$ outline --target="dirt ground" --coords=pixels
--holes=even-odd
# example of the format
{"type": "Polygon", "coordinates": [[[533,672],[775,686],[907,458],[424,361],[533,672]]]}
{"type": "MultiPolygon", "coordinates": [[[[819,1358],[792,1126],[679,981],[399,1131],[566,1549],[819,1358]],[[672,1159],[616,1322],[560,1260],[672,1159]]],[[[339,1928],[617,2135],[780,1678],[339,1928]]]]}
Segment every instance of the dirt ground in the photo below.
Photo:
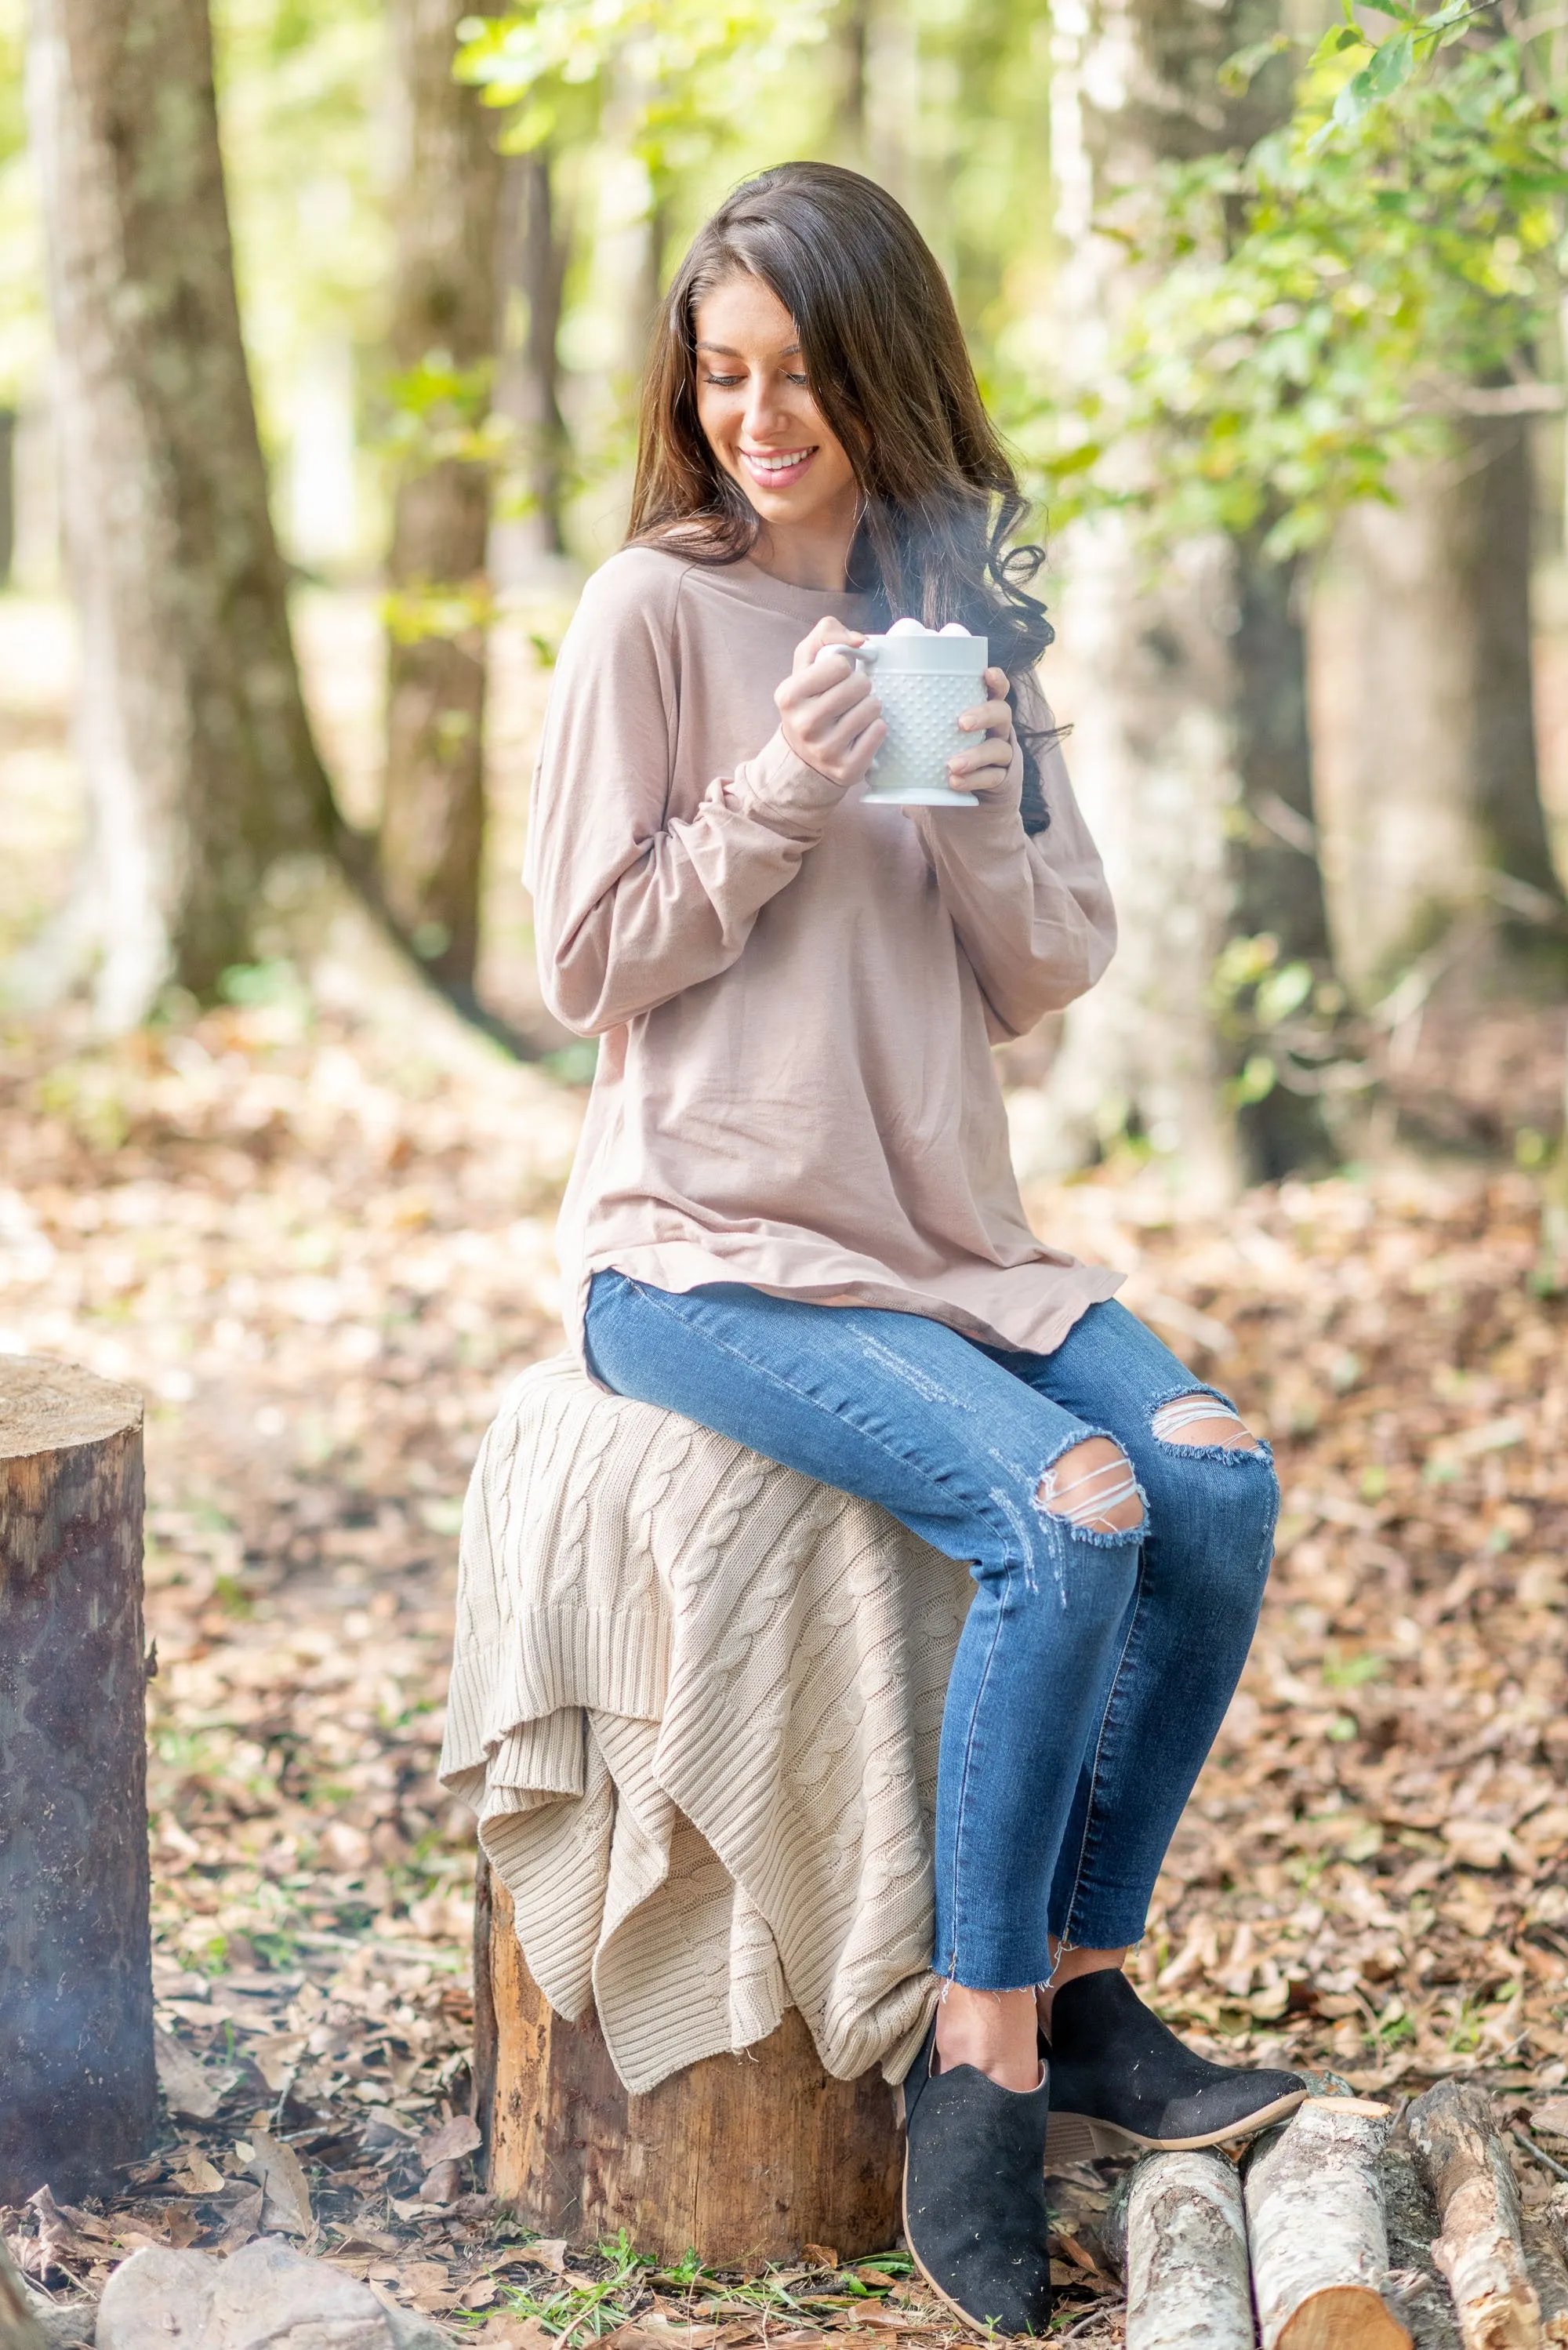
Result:
{"type": "MultiPolygon", "coordinates": [[[[114,2201],[60,2214],[46,2198],[0,2215],[14,2254],[67,2306],[80,2307],[139,2241],[231,2245],[278,2227],[464,2337],[545,2347],[553,2336],[805,2345],[853,2324],[921,2340],[946,2333],[899,2262],[747,2280],[651,2272],[624,2243],[582,2258],[535,2243],[475,2189],[467,2116],[472,1822],[435,1784],[462,1492],[481,1433],[511,1378],[560,1344],[550,1230],[583,1099],[556,1074],[515,1067],[411,1007],[347,920],[306,985],[286,965],[249,973],[232,1003],[103,1049],[15,1023],[0,1043],[0,1347],[67,1357],[146,1391],[156,1987],[171,2106],[162,2143],[114,2201]]],[[[1285,1494],[1278,1557],[1252,1660],[1163,1875],[1135,1976],[1173,2025],[1230,2060],[1315,2065],[1394,2103],[1441,2075],[1477,2073],[1501,2099],[1529,2200],[1568,2170],[1568,1300],[1541,1294],[1537,1180],[1480,1157],[1391,1157],[1377,1171],[1253,1191],[1222,1220],[1183,1220],[1148,1171],[1128,1167],[1028,1199],[1042,1232],[1130,1274],[1126,1296],[1275,1444],[1285,1494]]],[[[0,920],[14,940],[57,889],[72,840],[57,628],[0,619],[0,798],[27,819],[0,920]]],[[[1091,2344],[1119,2340],[1116,2293],[1096,2263],[1092,2212],[1106,2182],[1089,2173],[1060,2183],[1062,2332],[1091,2344]]],[[[1539,1020],[1449,1070],[1507,1124],[1489,1068],[1544,1066],[1562,1045],[1539,1020]]],[[[518,891],[499,948],[524,968],[526,909],[518,891]]],[[[342,645],[332,636],[341,706],[365,700],[342,645]]],[[[535,691],[519,661],[517,740],[535,691]]]]}

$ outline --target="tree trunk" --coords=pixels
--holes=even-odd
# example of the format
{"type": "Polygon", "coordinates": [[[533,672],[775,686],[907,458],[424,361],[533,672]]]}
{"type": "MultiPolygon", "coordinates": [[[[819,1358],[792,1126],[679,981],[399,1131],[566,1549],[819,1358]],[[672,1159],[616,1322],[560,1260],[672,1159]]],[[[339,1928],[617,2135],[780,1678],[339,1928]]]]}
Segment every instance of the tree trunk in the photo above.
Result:
{"type": "Polygon", "coordinates": [[[1562,909],[1563,893],[1552,865],[1537,779],[1533,729],[1529,599],[1530,503],[1527,439],[1515,420],[1490,420],[1468,428],[1463,453],[1443,465],[1407,466],[1397,479],[1397,504],[1356,507],[1341,523],[1313,599],[1310,628],[1312,721],[1330,913],[1339,969],[1362,1001],[1374,999],[1464,910],[1491,901],[1517,916],[1562,909]]]}
{"type": "Polygon", "coordinates": [[[1433,2246],[1433,2259],[1450,2286],[1465,2350],[1537,2350],[1542,2339],[1541,2309],[1528,2273],[1521,2242],[1520,2198],[1508,2155],[1496,2131],[1489,2095],[1479,2085],[1447,2081],[1416,2099],[1406,2115],[1406,2125],[1437,2204],[1442,2232],[1433,2246]]]}
{"type": "Polygon", "coordinates": [[[78,742],[90,814],[90,847],[77,894],[50,946],[55,979],[70,985],[93,968],[96,1016],[106,1030],[135,1024],[170,975],[201,993],[251,951],[252,924],[272,868],[287,856],[329,851],[335,828],[330,797],[300,694],[240,330],[218,138],[207,0],[36,0],[29,34],[28,120],[42,194],[56,347],[65,540],[83,636],[78,742]]]}
{"type": "MultiPolygon", "coordinates": [[[[1238,624],[1234,640],[1236,757],[1243,825],[1231,847],[1235,928],[1243,937],[1272,936],[1281,965],[1303,962],[1325,977],[1333,962],[1320,867],[1306,698],[1305,638],[1297,614],[1298,567],[1265,560],[1255,542],[1243,542],[1236,553],[1238,624]]],[[[1294,1090],[1282,1077],[1264,1097],[1242,1107],[1237,1123],[1246,1172],[1262,1182],[1333,1158],[1332,1142],[1317,1098],[1294,1090]]]]}
{"type": "Polygon", "coordinates": [[[504,338],[497,390],[496,409],[515,426],[521,443],[528,510],[501,525],[525,564],[529,556],[558,557],[566,552],[563,516],[567,437],[560,402],[560,368],[557,347],[570,242],[560,219],[552,153],[544,146],[507,160],[504,169],[502,273],[504,287],[521,296],[520,335],[504,338]]]}
{"type": "Polygon", "coordinates": [[[1386,2107],[1347,2098],[1310,2099],[1285,2126],[1259,2141],[1245,2168],[1245,2200],[1262,2350],[1315,2350],[1331,2342],[1345,2350],[1410,2350],[1410,2335],[1384,2301],[1389,2253],[1378,2180],[1378,2162],[1389,2125],[1386,2107]]]}
{"type": "Polygon", "coordinates": [[[0,1357],[0,2203],[18,2204],[46,2183],[62,2199],[114,2189],[119,2167],[147,2152],[156,2122],[149,1909],[141,1593],[142,1453],[140,1398],[65,1364],[0,1357]]]}
{"type": "MultiPolygon", "coordinates": [[[[1069,1013],[1047,1091],[1060,1168],[1083,1161],[1107,1137],[1130,1130],[1179,1165],[1193,1195],[1213,1201],[1232,1190],[1237,1174],[1233,1126],[1222,1105],[1223,1059],[1210,1007],[1210,973],[1228,929],[1232,891],[1226,838],[1241,788],[1237,744],[1236,567],[1231,546],[1220,536],[1179,549],[1151,577],[1151,558],[1126,517],[1114,514],[1073,525],[1061,541],[1060,650],[1046,663],[1046,681],[1073,733],[1067,748],[1075,781],[1105,858],[1118,911],[1120,947],[1106,980],[1069,1013]]],[[[1255,27],[1241,0],[1211,7],[1192,0],[1092,0],[1059,18],[1053,42],[1052,133],[1063,263],[1055,301],[1067,381],[1096,386],[1112,365],[1116,337],[1142,288],[1120,245],[1095,225],[1121,192],[1142,185],[1163,163],[1242,140],[1255,126],[1219,99],[1217,67],[1255,27]]],[[[1126,449],[1123,457],[1135,473],[1158,462],[1156,452],[1126,449]]]]}
{"type": "Polygon", "coordinates": [[[483,821],[484,604],[490,484],[487,464],[439,451],[439,436],[476,424],[487,411],[497,341],[499,204],[503,169],[494,146],[495,120],[452,74],[458,23],[475,12],[466,0],[395,0],[392,16],[403,133],[398,166],[397,253],[390,343],[394,364],[406,382],[428,362],[455,378],[447,397],[435,389],[409,401],[432,445],[421,446],[398,485],[388,571],[393,612],[389,659],[386,785],[379,852],[381,884],[389,912],[433,976],[449,989],[471,993],[477,957],[483,821]]]}
{"type": "Polygon", "coordinates": [[[589,2246],[627,2228],[639,2251],[669,2266],[695,2247],[705,2264],[722,2267],[796,2259],[806,2243],[828,2246],[845,2262],[890,2246],[898,2233],[902,2143],[895,2124],[892,2094],[877,2073],[846,2083],[825,2074],[798,2011],[791,2007],[777,2032],[742,2055],[716,2054],[635,2097],[620,2085],[593,2014],[574,2024],[555,2014],[529,1974],[514,1929],[510,1898],[491,1871],[482,1869],[475,1932],[476,2002],[475,2113],[488,2150],[488,2187],[515,2206],[522,2223],[589,2246]]]}

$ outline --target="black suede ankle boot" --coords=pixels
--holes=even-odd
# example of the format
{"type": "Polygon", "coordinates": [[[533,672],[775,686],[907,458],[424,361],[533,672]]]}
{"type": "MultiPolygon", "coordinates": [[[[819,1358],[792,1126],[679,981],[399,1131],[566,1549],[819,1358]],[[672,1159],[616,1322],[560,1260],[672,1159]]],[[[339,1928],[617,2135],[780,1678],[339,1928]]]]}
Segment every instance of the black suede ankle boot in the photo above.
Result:
{"type": "Polygon", "coordinates": [[[1293,2112],[1309,2092],[1297,2074],[1282,2071],[1249,2071],[1210,2063],[1185,2046],[1143,2002],[1120,1970],[1106,1970],[1073,1978],[1054,1994],[1049,2047],[1052,2106],[1046,2147],[1048,2162],[1067,2162],[1147,2148],[1181,2149],[1208,2147],[1254,2134],[1293,2112]]]}
{"type": "Polygon", "coordinates": [[[910,2253],[923,2279],[967,2326],[1007,2335],[1044,2334],[1052,2313],[1044,2164],[1050,2091],[1046,2082],[1032,2093],[1011,2092],[969,2064],[933,2074],[936,2026],[934,2018],[903,2085],[905,2126],[904,2228],[910,2253]]]}

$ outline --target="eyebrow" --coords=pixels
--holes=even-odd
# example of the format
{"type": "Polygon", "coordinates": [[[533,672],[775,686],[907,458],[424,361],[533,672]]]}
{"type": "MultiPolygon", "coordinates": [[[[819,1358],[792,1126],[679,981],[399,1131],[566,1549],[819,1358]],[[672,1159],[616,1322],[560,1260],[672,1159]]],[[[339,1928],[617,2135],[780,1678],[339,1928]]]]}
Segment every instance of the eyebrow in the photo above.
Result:
{"type": "MultiPolygon", "coordinates": [[[[711,352],[716,355],[727,358],[741,358],[745,355],[729,347],[708,341],[699,340],[695,346],[696,349],[711,352]]],[[[798,355],[801,348],[798,341],[784,348],[778,355],[784,357],[798,355]]]]}

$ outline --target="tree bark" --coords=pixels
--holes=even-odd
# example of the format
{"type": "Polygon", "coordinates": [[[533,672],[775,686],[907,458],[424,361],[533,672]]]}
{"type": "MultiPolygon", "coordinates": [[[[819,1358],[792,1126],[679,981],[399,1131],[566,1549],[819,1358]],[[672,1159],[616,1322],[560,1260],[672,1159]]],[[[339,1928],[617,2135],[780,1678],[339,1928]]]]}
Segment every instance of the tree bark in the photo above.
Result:
{"type": "Polygon", "coordinates": [[[15,1357],[0,1362],[0,2203],[18,2204],[46,2183],[63,2199],[111,2189],[118,2167],[146,2153],[156,2121],[150,1939],[141,1594],[142,1451],[140,1398],[67,1365],[15,1357]]]}
{"type": "Polygon", "coordinates": [[[200,993],[252,951],[252,925],[272,868],[286,857],[328,852],[335,834],[330,795],[301,699],[242,341],[219,149],[207,0],[36,0],[29,34],[27,111],[42,195],[57,369],[64,533],[83,638],[78,743],[90,814],[90,847],[77,892],[37,970],[67,986],[92,972],[96,1018],[106,1030],[135,1024],[171,975],[200,993]]]}
{"type": "Polygon", "coordinates": [[[529,510],[504,524],[509,536],[524,556],[559,556],[565,553],[564,515],[567,435],[560,401],[561,373],[557,348],[570,242],[560,217],[554,160],[547,147],[506,159],[504,185],[503,280],[521,296],[520,336],[504,338],[496,407],[515,427],[521,442],[529,510]]]}
{"type": "Polygon", "coordinates": [[[1550,916],[1563,906],[1540,796],[1534,748],[1529,597],[1530,491],[1526,433],[1518,420],[1477,420],[1467,426],[1460,456],[1443,465],[1407,466],[1397,478],[1397,504],[1355,508],[1341,524],[1311,603],[1311,703],[1330,915],[1339,970],[1362,1001],[1374,999],[1464,910],[1490,901],[1516,917],[1532,908],[1550,916]]]}
{"type": "Polygon", "coordinates": [[[1125,2199],[1113,2203],[1106,2249],[1124,2275],[1127,2293],[1126,2350],[1254,2350],[1252,2303],[1241,2188],[1234,2165],[1222,2155],[1206,2150],[1148,2156],[1132,2174],[1125,2199]]]}
{"type": "MultiPolygon", "coordinates": [[[[1238,625],[1234,640],[1236,759],[1243,825],[1231,848],[1235,927],[1243,937],[1272,936],[1278,943],[1280,963],[1305,962],[1326,977],[1333,960],[1321,870],[1307,711],[1305,636],[1297,613],[1298,567],[1266,560],[1254,541],[1239,544],[1236,554],[1238,625]]],[[[1332,1142],[1318,1101],[1280,1080],[1263,1099],[1243,1106],[1237,1119],[1247,1175],[1264,1182],[1333,1158],[1332,1142]]]]}
{"type": "MultiPolygon", "coordinates": [[[[388,569],[393,613],[389,659],[386,785],[379,851],[381,886],[389,914],[434,977],[450,989],[471,992],[477,958],[483,822],[484,596],[491,478],[485,463],[424,446],[398,485],[388,569]]],[[[475,12],[467,0],[395,0],[392,19],[403,131],[397,173],[397,255],[389,344],[395,366],[405,378],[436,357],[461,379],[451,402],[436,402],[422,421],[452,431],[475,420],[497,347],[499,207],[503,169],[494,144],[495,120],[452,74],[458,23],[475,12]]]]}
{"type": "Polygon", "coordinates": [[[1384,2301],[1389,2251],[1378,2182],[1378,2161],[1389,2126],[1386,2108],[1350,2098],[1310,2099],[1285,2126],[1260,2140],[1246,2167],[1245,2200],[1262,2350],[1315,2350],[1331,2342],[1342,2350],[1410,2350],[1410,2335],[1384,2301]]]}
{"type": "Polygon", "coordinates": [[[626,2227],[640,2251],[669,2265],[694,2246],[706,2264],[721,2267],[796,2259],[805,2242],[830,2246],[846,2262],[890,2246],[898,2233],[902,2148],[889,2090],[876,2073],[845,2083],[825,2074],[797,2009],[789,2008],[778,2031],[742,2055],[717,2054],[636,2097],[621,2087],[593,2014],[574,2024],[555,2014],[529,1974],[513,1925],[511,1900],[492,1873],[484,1872],[476,1921],[476,2013],[487,2022],[475,2065],[477,2119],[488,2148],[488,2186],[529,2226],[590,2245],[626,2227]]]}
{"type": "Polygon", "coordinates": [[[1562,2350],[1568,2343],[1568,2266],[1559,2231],[1546,2213],[1538,2210],[1522,2216],[1521,2241],[1529,2278],[1536,2293],[1541,2313],[1542,2344],[1550,2350],[1562,2350]]]}
{"type": "Polygon", "coordinates": [[[1542,2338],[1540,2303],[1527,2272],[1521,2235],[1521,2206],[1512,2169],[1495,2127],[1488,2093],[1472,2085],[1446,2081],[1415,2100],[1405,2117],[1411,2139],[1436,2200],[1443,2231],[1433,2246],[1434,2261],[1450,2286],[1465,2350],[1536,2350],[1542,2338]]]}

